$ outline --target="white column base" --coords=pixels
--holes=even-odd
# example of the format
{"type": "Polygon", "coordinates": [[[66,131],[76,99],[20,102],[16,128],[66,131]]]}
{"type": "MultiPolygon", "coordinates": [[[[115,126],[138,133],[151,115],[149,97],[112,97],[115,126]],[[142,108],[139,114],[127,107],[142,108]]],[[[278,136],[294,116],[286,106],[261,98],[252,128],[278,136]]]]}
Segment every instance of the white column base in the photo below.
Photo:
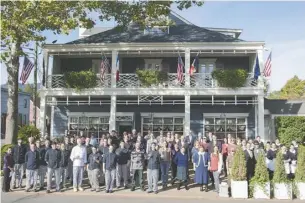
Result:
{"type": "Polygon", "coordinates": [[[111,96],[111,102],[110,111],[109,126],[109,131],[111,132],[112,130],[116,130],[116,96],[111,96]]]}
{"type": "Polygon", "coordinates": [[[184,136],[186,136],[190,134],[190,109],[191,111],[190,104],[190,97],[189,95],[185,95],[185,111],[184,126],[184,136]]]}

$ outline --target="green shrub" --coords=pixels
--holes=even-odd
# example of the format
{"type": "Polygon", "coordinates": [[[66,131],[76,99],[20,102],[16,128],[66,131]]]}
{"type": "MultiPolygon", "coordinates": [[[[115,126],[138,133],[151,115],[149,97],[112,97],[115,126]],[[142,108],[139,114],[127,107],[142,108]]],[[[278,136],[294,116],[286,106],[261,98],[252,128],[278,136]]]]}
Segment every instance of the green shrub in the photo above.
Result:
{"type": "Polygon", "coordinates": [[[277,135],[281,143],[286,145],[290,145],[292,140],[298,141],[302,144],[305,140],[305,117],[299,116],[281,116],[276,118],[276,129],[277,135]]]}
{"type": "Polygon", "coordinates": [[[299,146],[298,149],[297,166],[295,174],[295,182],[300,182],[305,183],[305,146],[299,146]]]}
{"type": "Polygon", "coordinates": [[[156,70],[147,69],[143,70],[137,69],[136,72],[137,75],[141,84],[141,86],[145,87],[149,87],[153,85],[156,85],[161,84],[166,81],[167,81],[168,77],[168,76],[167,72],[156,70]]]}
{"type": "Polygon", "coordinates": [[[240,146],[238,146],[233,158],[232,168],[232,172],[231,176],[232,180],[237,181],[242,181],[247,180],[246,173],[247,173],[246,162],[244,152],[240,146]]]}
{"type": "Polygon", "coordinates": [[[266,166],[265,155],[262,153],[260,153],[258,157],[257,162],[255,168],[255,174],[253,178],[251,179],[250,184],[250,193],[253,194],[253,190],[255,186],[256,185],[257,185],[261,188],[259,189],[265,190],[265,184],[269,182],[269,175],[268,170],[266,166]]]}
{"type": "Polygon", "coordinates": [[[13,147],[13,145],[11,144],[5,144],[7,145],[3,145],[1,148],[1,167],[2,165],[1,171],[3,167],[4,156],[7,151],[9,147],[13,147]]]}
{"type": "Polygon", "coordinates": [[[39,139],[41,134],[40,135],[40,130],[38,129],[33,125],[26,125],[21,127],[20,127],[18,131],[18,139],[20,139],[21,138],[23,143],[27,143],[29,137],[33,137],[35,141],[39,139]]]}
{"type": "Polygon", "coordinates": [[[275,169],[273,178],[273,182],[276,183],[288,183],[289,181],[289,180],[285,171],[284,161],[282,153],[280,149],[277,153],[275,162],[275,169]]]}
{"type": "Polygon", "coordinates": [[[224,69],[226,70],[221,69],[217,69],[212,72],[212,78],[215,79],[220,87],[233,88],[233,89],[242,87],[244,86],[246,82],[248,77],[248,73],[246,70],[242,69],[224,69]]]}
{"type": "Polygon", "coordinates": [[[66,86],[69,88],[74,88],[79,91],[83,89],[92,88],[93,88],[97,86],[97,78],[96,73],[91,70],[87,70],[89,71],[80,71],[78,72],[74,71],[70,72],[66,72],[64,75],[66,86]]]}

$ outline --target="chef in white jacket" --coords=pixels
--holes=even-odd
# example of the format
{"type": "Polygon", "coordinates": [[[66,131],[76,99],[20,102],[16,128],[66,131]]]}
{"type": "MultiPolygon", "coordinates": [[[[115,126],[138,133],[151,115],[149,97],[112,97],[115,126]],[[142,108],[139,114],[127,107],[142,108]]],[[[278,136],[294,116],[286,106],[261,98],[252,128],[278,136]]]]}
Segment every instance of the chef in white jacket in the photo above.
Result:
{"type": "Polygon", "coordinates": [[[83,175],[84,168],[87,163],[87,153],[86,148],[83,144],[82,146],[82,141],[79,137],[77,140],[77,145],[73,147],[72,151],[71,152],[70,158],[73,162],[73,188],[74,192],[81,191],[83,191],[82,185],[83,175]]]}

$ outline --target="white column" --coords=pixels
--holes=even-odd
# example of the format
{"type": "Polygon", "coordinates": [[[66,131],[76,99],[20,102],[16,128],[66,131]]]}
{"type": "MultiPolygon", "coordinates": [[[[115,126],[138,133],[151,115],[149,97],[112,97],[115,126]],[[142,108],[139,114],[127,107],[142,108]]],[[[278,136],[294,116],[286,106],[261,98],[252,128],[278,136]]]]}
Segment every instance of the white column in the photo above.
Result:
{"type": "Polygon", "coordinates": [[[45,79],[44,77],[45,81],[45,87],[51,87],[51,81],[53,80],[49,79],[48,79],[49,63],[49,57],[48,52],[44,51],[43,55],[44,65],[46,67],[42,67],[45,69],[45,77],[44,75],[45,79]]]}
{"type": "Polygon", "coordinates": [[[184,136],[185,136],[189,135],[190,131],[190,119],[191,121],[190,114],[191,109],[190,106],[190,97],[189,95],[185,95],[185,111],[184,126],[184,136]]]}
{"type": "Polygon", "coordinates": [[[115,130],[116,130],[116,95],[112,95],[114,96],[111,96],[111,100],[110,113],[109,125],[109,129],[110,131],[115,130]]]}
{"type": "Polygon", "coordinates": [[[258,136],[259,136],[263,139],[261,140],[265,140],[264,129],[264,99],[263,92],[262,90],[261,94],[258,95],[258,113],[257,111],[258,115],[258,121],[257,125],[258,131],[258,136]]]}
{"type": "Polygon", "coordinates": [[[45,136],[46,128],[46,99],[45,95],[41,94],[40,97],[40,120],[39,125],[40,123],[39,130],[40,128],[41,136],[43,137],[45,136]]]}
{"type": "Polygon", "coordinates": [[[190,87],[190,76],[189,72],[190,66],[190,49],[186,48],[188,49],[185,49],[185,85],[186,87],[190,87]]]}
{"type": "MultiPolygon", "coordinates": [[[[255,119],[255,137],[259,136],[258,135],[258,104],[256,104],[254,105],[255,109],[255,113],[254,111],[255,119]]],[[[257,99],[257,97],[254,98],[257,99]]]]}
{"type": "Polygon", "coordinates": [[[116,72],[117,70],[116,63],[118,52],[117,50],[113,50],[112,53],[112,60],[111,75],[111,86],[112,88],[116,88],[116,72]]]}
{"type": "MultiPolygon", "coordinates": [[[[51,107],[51,111],[50,126],[50,136],[49,134],[50,139],[52,139],[54,135],[54,116],[55,106],[53,105],[51,107]]],[[[54,104],[56,103],[56,98],[54,97],[52,97],[52,104],[54,104]]]]}

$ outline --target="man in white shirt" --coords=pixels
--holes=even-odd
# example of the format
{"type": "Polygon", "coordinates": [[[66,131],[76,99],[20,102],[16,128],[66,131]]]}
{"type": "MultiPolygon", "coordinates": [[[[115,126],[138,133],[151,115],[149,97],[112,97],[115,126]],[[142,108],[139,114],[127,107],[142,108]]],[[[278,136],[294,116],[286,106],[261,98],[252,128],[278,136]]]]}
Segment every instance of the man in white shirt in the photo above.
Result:
{"type": "Polygon", "coordinates": [[[83,175],[84,168],[87,163],[87,153],[86,148],[83,144],[82,146],[82,142],[81,138],[78,138],[77,141],[77,145],[73,147],[72,151],[71,152],[70,158],[73,162],[73,188],[74,192],[81,191],[83,191],[83,188],[81,187],[82,183],[83,175]]]}

